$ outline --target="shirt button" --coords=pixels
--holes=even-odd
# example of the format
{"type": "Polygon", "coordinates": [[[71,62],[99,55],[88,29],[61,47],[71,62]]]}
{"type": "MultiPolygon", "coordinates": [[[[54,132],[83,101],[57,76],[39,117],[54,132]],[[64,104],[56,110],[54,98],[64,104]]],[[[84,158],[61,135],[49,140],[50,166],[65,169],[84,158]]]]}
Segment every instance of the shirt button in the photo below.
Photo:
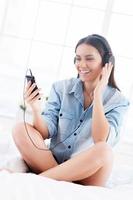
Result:
{"type": "Polygon", "coordinates": [[[81,118],[80,122],[82,123],[83,121],[81,118]]]}
{"type": "Polygon", "coordinates": [[[71,146],[71,145],[69,145],[68,147],[70,150],[71,146]]]}
{"type": "Polygon", "coordinates": [[[60,113],[60,117],[61,116],[64,114],[60,113]]]}
{"type": "Polygon", "coordinates": [[[74,133],[74,136],[78,135],[76,134],[78,133],[74,133]]]}

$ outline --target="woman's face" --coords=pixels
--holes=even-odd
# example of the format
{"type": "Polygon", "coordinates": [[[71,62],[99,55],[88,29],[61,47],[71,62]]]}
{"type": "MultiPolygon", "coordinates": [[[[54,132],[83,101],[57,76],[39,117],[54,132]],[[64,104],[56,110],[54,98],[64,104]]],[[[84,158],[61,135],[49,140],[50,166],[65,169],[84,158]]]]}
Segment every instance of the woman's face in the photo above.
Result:
{"type": "Polygon", "coordinates": [[[99,78],[102,68],[102,60],[101,56],[96,48],[90,45],[86,44],[82,44],[78,46],[76,50],[76,60],[75,65],[77,69],[80,79],[85,82],[90,81],[94,81],[98,78],[99,78]]]}

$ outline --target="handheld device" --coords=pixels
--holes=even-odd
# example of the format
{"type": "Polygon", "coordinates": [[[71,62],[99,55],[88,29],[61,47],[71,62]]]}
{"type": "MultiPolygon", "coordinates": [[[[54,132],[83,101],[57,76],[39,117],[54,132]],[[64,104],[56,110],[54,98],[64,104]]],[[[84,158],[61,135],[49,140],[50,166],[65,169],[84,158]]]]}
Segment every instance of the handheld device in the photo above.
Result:
{"type": "MultiPolygon", "coordinates": [[[[27,82],[31,81],[31,84],[36,83],[35,78],[32,73],[31,69],[29,69],[30,75],[26,75],[27,82]]],[[[34,89],[33,88],[32,93],[36,90],[38,89],[37,84],[34,89]]],[[[36,95],[37,96],[39,93],[36,95]]],[[[39,100],[41,99],[40,97],[39,100]]]]}

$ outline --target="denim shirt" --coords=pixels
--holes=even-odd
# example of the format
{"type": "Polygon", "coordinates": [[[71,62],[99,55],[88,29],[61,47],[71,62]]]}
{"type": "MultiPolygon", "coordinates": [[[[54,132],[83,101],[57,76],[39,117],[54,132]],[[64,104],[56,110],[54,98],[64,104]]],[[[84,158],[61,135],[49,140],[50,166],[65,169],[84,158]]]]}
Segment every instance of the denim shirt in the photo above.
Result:
{"type": "MultiPolygon", "coordinates": [[[[74,155],[84,150],[89,148],[93,144],[94,144],[91,132],[92,117],[93,103],[88,107],[84,111],[83,82],[78,78],[73,78],[68,80],[59,81],[53,84],[51,90],[49,98],[44,110],[42,114],[44,119],[47,124],[49,133],[49,138],[51,138],[50,143],[50,148],[54,156],[59,164],[67,160],[74,155]]],[[[109,135],[106,142],[112,146],[113,146],[118,142],[120,135],[120,128],[122,123],[122,119],[128,107],[129,103],[123,95],[116,89],[107,85],[102,95],[104,110],[105,115],[110,125],[109,135]]]]}

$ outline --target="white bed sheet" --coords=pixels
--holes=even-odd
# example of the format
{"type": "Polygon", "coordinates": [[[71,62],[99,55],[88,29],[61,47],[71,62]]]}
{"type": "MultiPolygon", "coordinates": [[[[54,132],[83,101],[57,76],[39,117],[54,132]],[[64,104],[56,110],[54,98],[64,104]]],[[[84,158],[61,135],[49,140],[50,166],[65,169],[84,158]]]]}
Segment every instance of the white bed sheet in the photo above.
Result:
{"type": "Polygon", "coordinates": [[[19,173],[10,173],[5,170],[0,171],[0,199],[3,200],[42,200],[40,199],[47,200],[75,200],[73,199],[80,200],[119,200],[117,199],[126,200],[133,200],[133,167],[126,165],[120,165],[114,166],[112,173],[106,187],[105,188],[101,187],[89,186],[83,186],[76,184],[63,181],[58,181],[38,176],[34,174],[26,173],[20,173],[22,172],[26,172],[27,168],[16,148],[10,136],[5,137],[5,134],[4,137],[0,137],[0,168],[7,168],[14,171],[19,173]]]}
{"type": "Polygon", "coordinates": [[[33,174],[19,173],[15,173],[11,174],[6,171],[2,171],[0,174],[0,198],[3,200],[27,200],[25,199],[32,200],[39,200],[43,199],[52,200],[75,200],[73,199],[80,200],[120,200],[118,199],[125,200],[132,200],[133,196],[133,183],[121,185],[115,187],[110,189],[111,188],[107,188],[92,186],[83,186],[63,181],[58,181],[38,176],[33,174]]]}

